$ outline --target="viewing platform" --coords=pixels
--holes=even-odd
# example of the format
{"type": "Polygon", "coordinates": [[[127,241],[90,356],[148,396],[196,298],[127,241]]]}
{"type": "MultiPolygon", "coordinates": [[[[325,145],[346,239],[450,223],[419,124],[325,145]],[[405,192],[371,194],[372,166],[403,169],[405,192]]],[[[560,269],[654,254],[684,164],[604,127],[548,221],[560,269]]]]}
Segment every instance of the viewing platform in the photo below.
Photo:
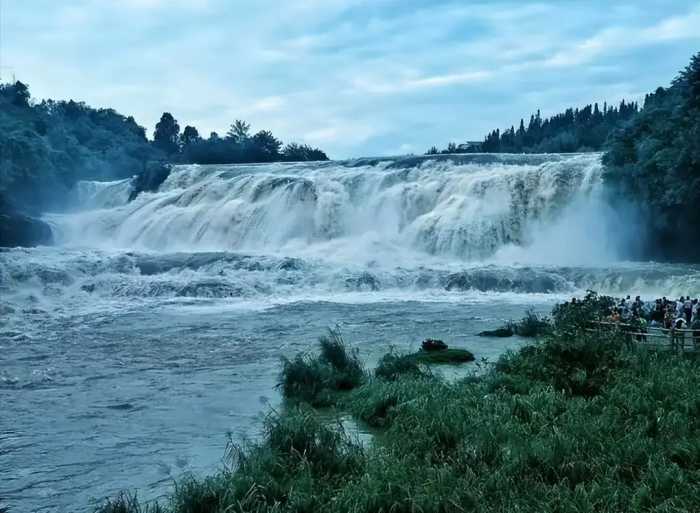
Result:
{"type": "Polygon", "coordinates": [[[606,321],[597,321],[593,323],[594,327],[589,329],[589,331],[600,331],[604,329],[609,329],[620,330],[632,338],[632,341],[637,344],[656,349],[665,349],[672,350],[676,352],[697,352],[700,348],[700,330],[684,328],[644,327],[627,323],[606,321]]]}

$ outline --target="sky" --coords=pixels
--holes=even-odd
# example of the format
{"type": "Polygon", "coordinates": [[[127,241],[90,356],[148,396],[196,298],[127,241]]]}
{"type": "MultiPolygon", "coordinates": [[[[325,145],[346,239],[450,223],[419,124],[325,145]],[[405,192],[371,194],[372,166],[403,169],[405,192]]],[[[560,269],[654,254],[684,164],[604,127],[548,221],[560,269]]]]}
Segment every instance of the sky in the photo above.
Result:
{"type": "Polygon", "coordinates": [[[488,131],[517,124],[539,108],[544,116],[585,103],[636,99],[670,81],[700,47],[700,1],[530,1],[315,0],[2,0],[0,46],[3,79],[13,76],[29,84],[33,97],[82,100],[94,107],[111,107],[126,115],[131,115],[150,132],[164,110],[172,113],[182,126],[193,125],[206,137],[213,130],[223,135],[235,118],[249,121],[254,131],[268,129],[285,142],[296,141],[320,147],[332,158],[423,153],[432,145],[443,147],[450,141],[481,140],[488,131]]]}

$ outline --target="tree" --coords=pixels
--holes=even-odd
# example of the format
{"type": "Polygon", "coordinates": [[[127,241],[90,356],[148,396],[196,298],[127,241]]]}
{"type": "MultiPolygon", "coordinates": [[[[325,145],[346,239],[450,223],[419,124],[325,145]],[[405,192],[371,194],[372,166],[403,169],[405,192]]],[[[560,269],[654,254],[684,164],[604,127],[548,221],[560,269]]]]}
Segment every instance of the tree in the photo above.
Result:
{"type": "Polygon", "coordinates": [[[16,81],[13,87],[14,93],[13,101],[12,101],[14,105],[25,107],[29,105],[30,95],[28,86],[20,81],[16,81]]]}
{"type": "Polygon", "coordinates": [[[262,130],[254,135],[251,140],[251,161],[266,162],[274,161],[279,159],[279,151],[282,144],[279,140],[274,137],[270,131],[262,130]]]}
{"type": "Polygon", "coordinates": [[[177,122],[171,114],[166,111],[161,117],[160,121],[155,125],[154,140],[154,145],[161,150],[167,155],[172,155],[178,152],[179,148],[179,144],[178,144],[180,128],[177,122]]]}
{"type": "Polygon", "coordinates": [[[249,139],[250,124],[244,121],[236,119],[231,125],[227,134],[227,138],[231,140],[236,143],[241,144],[249,139]]]}
{"type": "Polygon", "coordinates": [[[192,126],[188,125],[184,129],[181,138],[181,144],[186,147],[191,145],[200,140],[199,134],[196,128],[192,126]]]}
{"type": "Polygon", "coordinates": [[[282,156],[283,160],[290,162],[313,161],[328,160],[328,158],[324,152],[319,149],[311,147],[305,144],[303,146],[296,143],[288,143],[282,151],[282,156]]]}

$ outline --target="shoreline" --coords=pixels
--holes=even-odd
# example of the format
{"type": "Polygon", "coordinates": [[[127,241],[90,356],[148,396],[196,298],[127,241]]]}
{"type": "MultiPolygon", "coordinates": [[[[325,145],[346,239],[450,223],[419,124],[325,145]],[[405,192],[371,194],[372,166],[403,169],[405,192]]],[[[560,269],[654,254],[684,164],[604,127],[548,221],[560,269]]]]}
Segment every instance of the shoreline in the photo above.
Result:
{"type": "Polygon", "coordinates": [[[378,431],[369,447],[358,445],[341,427],[321,421],[318,412],[285,387],[288,403],[284,411],[267,416],[262,442],[229,451],[229,466],[213,477],[184,480],[166,503],[141,506],[131,495],[122,495],[104,504],[99,513],[157,511],[180,512],[199,511],[414,511],[552,511],[575,506],[604,511],[627,511],[669,507],[676,511],[692,511],[700,508],[700,499],[695,492],[700,481],[700,421],[700,374],[694,357],[664,354],[630,346],[628,337],[618,331],[592,335],[581,328],[601,315],[606,298],[590,295],[577,306],[558,305],[552,313],[552,331],[519,351],[505,354],[484,373],[450,383],[418,366],[395,368],[392,373],[368,373],[357,355],[337,350],[306,357],[306,363],[321,372],[296,381],[325,395],[325,405],[347,412],[378,431]]]}

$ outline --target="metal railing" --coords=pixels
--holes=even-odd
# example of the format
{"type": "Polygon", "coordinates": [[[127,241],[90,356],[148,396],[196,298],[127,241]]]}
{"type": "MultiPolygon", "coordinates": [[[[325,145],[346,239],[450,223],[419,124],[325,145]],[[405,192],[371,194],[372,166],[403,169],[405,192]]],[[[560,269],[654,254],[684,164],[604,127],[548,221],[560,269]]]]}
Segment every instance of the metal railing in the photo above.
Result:
{"type": "Polygon", "coordinates": [[[664,347],[683,352],[687,350],[697,351],[700,350],[700,330],[683,328],[670,328],[651,326],[643,327],[638,325],[621,322],[605,321],[594,321],[591,323],[598,328],[589,331],[598,331],[602,328],[609,328],[618,329],[624,332],[624,334],[634,338],[637,343],[649,346],[664,347]]]}

